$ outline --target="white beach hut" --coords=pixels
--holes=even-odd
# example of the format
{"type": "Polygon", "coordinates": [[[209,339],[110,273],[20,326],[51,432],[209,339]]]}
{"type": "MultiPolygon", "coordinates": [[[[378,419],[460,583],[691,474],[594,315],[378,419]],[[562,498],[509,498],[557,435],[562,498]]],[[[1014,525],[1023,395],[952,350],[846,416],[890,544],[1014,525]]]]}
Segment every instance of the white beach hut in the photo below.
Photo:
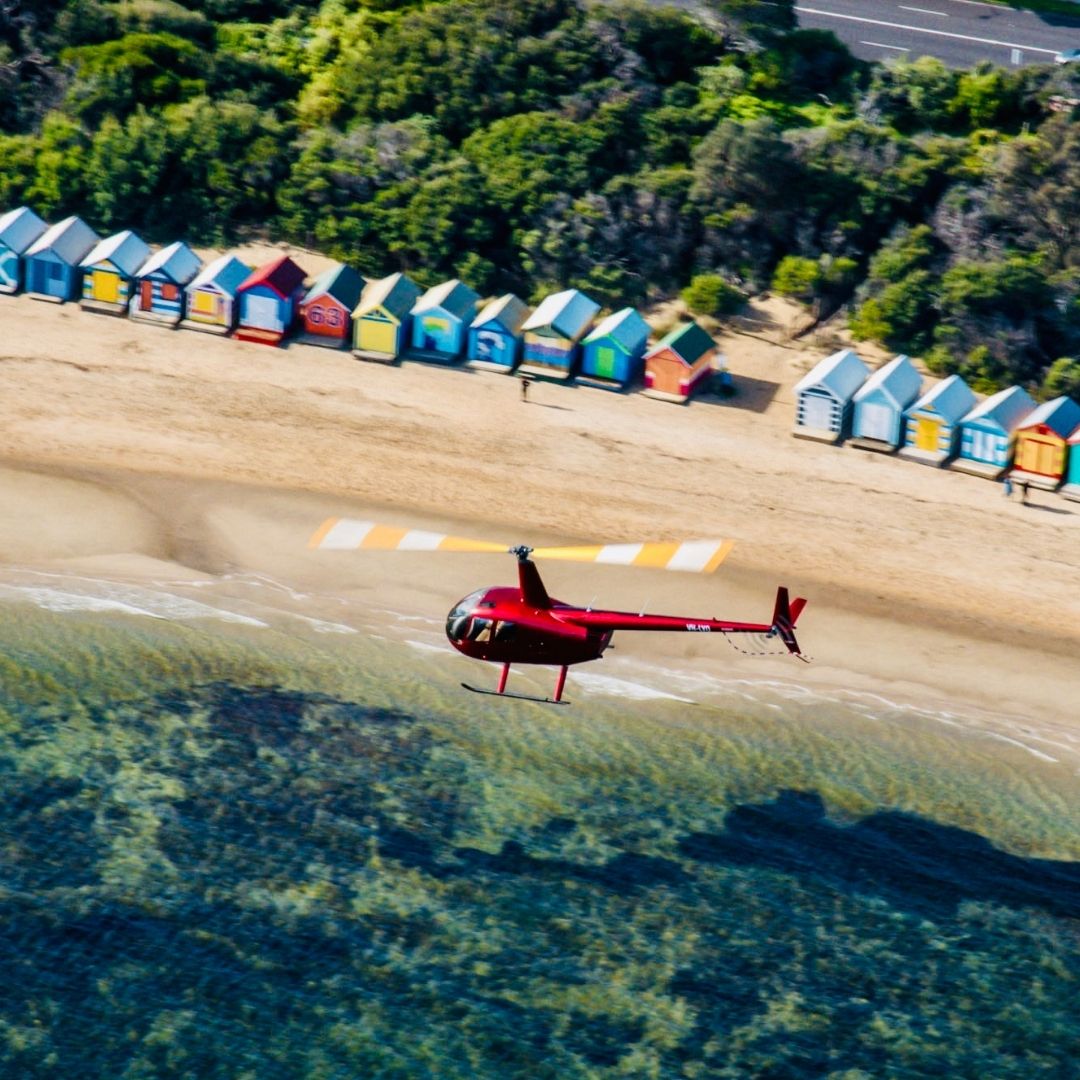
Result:
{"type": "Polygon", "coordinates": [[[989,397],[966,414],[960,424],[959,456],[949,466],[956,470],[995,479],[1001,476],[1009,466],[1017,428],[1036,408],[1036,403],[1023,388],[1015,386],[1001,391],[989,397]]]}
{"type": "Polygon", "coordinates": [[[868,368],[853,350],[845,349],[831,355],[820,362],[795,385],[796,415],[793,434],[797,437],[834,443],[842,440],[848,432],[855,392],[863,385],[869,374],[868,368]]]}
{"type": "Polygon", "coordinates": [[[873,373],[854,396],[851,446],[883,452],[891,452],[897,449],[903,438],[903,412],[920,394],[922,378],[907,355],[899,355],[873,373]]]}

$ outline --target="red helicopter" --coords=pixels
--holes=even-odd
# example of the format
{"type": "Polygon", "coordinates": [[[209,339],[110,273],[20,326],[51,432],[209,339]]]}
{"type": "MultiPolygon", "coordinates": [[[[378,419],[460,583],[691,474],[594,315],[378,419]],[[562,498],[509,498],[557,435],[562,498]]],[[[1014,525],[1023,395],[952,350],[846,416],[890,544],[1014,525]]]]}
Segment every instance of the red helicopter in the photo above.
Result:
{"type": "Polygon", "coordinates": [[[500,544],[333,517],[324,522],[309,541],[309,548],[324,550],[369,550],[503,552],[517,556],[519,586],[477,589],[459,601],[447,615],[446,634],[452,646],[471,658],[502,664],[497,689],[488,690],[461,683],[472,692],[551,704],[567,704],[562,697],[568,666],[601,658],[616,630],[685,632],[760,635],[767,639],[778,639],[787,651],[805,661],[795,636],[795,625],[807,601],[801,597],[790,602],[787,588],[778,587],[772,619],[766,624],[581,608],[550,598],[532,558],[546,558],[705,572],[713,572],[732,549],[732,541],[704,541],[533,548],[522,545],[507,548],[500,544]],[[506,686],[511,664],[539,664],[559,667],[554,696],[550,698],[508,692],[506,686]]]}

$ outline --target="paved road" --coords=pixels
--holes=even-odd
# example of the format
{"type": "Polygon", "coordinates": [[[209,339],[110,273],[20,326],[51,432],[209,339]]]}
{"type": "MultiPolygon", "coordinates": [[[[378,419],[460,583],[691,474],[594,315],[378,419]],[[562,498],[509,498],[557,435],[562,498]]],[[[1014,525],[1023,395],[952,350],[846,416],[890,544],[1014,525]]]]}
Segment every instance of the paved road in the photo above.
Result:
{"type": "Polygon", "coordinates": [[[868,60],[885,60],[891,57],[915,58],[921,55],[934,55],[953,67],[969,67],[984,59],[1006,66],[1052,62],[1054,54],[1066,48],[1080,48],[1080,3],[1076,19],[1017,10],[976,0],[799,0],[796,9],[801,27],[833,30],[858,56],[868,60]]]}

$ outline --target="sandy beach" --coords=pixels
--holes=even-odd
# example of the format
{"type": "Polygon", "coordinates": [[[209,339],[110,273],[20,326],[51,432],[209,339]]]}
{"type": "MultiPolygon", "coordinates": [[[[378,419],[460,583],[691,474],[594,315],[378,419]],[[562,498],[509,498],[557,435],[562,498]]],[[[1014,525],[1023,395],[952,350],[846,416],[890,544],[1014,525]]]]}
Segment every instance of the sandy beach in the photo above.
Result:
{"type": "Polygon", "coordinates": [[[1080,736],[1080,507],[1038,491],[1028,507],[1003,499],[1000,484],[880,455],[792,439],[793,383],[829,347],[784,341],[789,309],[774,303],[720,341],[740,391],[733,400],[703,399],[687,407],[581,387],[538,384],[524,405],[514,378],[407,362],[397,367],[363,363],[344,353],[294,344],[280,350],[184,331],[171,331],[17,297],[1,297],[0,315],[0,564],[84,570],[136,578],[163,574],[218,575],[240,569],[267,574],[296,588],[441,617],[455,599],[477,585],[511,579],[513,566],[492,556],[314,555],[305,541],[326,514],[347,514],[510,542],[560,542],[731,537],[735,551],[714,578],[560,564],[545,571],[552,592],[567,599],[690,615],[766,619],[778,582],[809,598],[799,635],[814,664],[743,656],[690,635],[623,635],[620,652],[730,670],[994,708],[1074,744],[1080,736]]]}

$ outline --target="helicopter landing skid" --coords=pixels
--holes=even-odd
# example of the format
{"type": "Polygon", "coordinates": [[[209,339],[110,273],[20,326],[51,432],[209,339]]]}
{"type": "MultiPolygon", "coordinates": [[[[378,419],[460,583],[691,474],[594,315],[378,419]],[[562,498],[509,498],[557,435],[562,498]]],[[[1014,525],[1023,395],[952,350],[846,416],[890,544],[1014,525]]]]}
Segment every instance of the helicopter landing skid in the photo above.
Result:
{"type": "Polygon", "coordinates": [[[511,692],[478,688],[462,682],[460,686],[474,693],[492,696],[496,696],[545,704],[562,705],[570,705],[569,701],[562,699],[557,700],[553,698],[534,696],[511,692]]]}

